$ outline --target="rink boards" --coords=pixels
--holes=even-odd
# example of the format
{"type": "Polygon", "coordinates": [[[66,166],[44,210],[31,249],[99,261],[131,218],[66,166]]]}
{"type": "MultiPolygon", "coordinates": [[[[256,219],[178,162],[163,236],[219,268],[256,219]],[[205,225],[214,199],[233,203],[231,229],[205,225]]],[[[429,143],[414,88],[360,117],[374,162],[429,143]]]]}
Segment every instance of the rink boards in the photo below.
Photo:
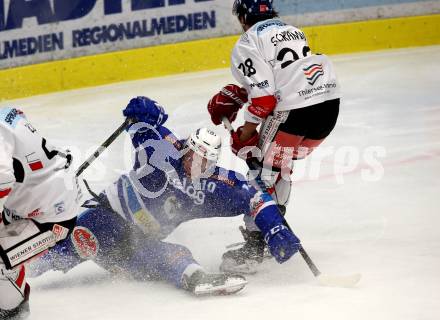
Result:
{"type": "MultiPolygon", "coordinates": [[[[230,52],[238,36],[223,37],[114,52],[2,70],[0,72],[0,100],[7,100],[51,92],[101,85],[116,82],[162,76],[179,73],[198,71],[228,67],[230,52]]],[[[440,15],[421,16],[376,20],[309,27],[303,27],[313,51],[329,54],[352,53],[354,52],[440,44],[440,15]]]]}

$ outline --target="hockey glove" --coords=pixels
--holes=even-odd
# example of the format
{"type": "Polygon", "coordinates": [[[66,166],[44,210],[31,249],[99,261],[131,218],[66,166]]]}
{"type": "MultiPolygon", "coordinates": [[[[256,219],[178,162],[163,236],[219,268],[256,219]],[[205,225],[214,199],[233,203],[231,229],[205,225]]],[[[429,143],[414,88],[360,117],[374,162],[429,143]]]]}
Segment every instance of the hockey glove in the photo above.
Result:
{"type": "Polygon", "coordinates": [[[274,256],[278,263],[283,263],[290,259],[301,247],[300,241],[296,236],[285,224],[283,218],[275,205],[270,205],[259,212],[256,217],[255,222],[262,232],[264,236],[265,241],[268,245],[270,252],[274,256]]]}
{"type": "Polygon", "coordinates": [[[165,123],[168,117],[163,108],[155,101],[143,96],[138,96],[138,97],[131,99],[127,107],[123,110],[123,114],[125,117],[133,119],[137,122],[143,122],[155,127],[159,126],[165,123]]]}
{"type": "MultiPolygon", "coordinates": [[[[209,102],[207,107],[210,114],[212,122],[216,125],[222,124],[222,118],[225,117],[232,123],[236,118],[238,112],[242,106],[242,105],[237,102],[233,99],[221,91],[213,96],[209,102]]],[[[229,84],[223,88],[229,91],[240,99],[245,103],[248,101],[247,93],[245,89],[233,84],[229,84]]]]}
{"type": "Polygon", "coordinates": [[[257,131],[255,131],[254,135],[249,138],[249,139],[245,141],[241,141],[240,138],[242,132],[243,126],[240,126],[236,131],[231,134],[232,141],[231,148],[234,154],[241,158],[245,160],[258,155],[253,155],[252,152],[257,149],[256,147],[259,141],[259,135],[257,131]]]}

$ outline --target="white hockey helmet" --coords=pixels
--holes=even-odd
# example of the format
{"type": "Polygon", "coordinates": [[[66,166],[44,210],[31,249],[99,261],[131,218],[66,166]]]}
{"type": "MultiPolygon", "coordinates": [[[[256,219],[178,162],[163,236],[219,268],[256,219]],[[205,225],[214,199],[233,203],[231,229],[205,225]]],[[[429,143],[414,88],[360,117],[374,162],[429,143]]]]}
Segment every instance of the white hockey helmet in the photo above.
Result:
{"type": "Polygon", "coordinates": [[[210,161],[216,162],[219,158],[221,150],[221,138],[217,134],[210,130],[206,128],[200,128],[191,134],[186,143],[189,149],[202,157],[207,159],[210,161]]]}

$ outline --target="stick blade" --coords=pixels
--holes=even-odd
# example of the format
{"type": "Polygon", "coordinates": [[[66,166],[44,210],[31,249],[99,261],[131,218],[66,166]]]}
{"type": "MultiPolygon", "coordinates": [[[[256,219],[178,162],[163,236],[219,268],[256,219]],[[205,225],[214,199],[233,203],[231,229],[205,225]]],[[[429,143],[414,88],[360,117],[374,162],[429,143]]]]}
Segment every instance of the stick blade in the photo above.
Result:
{"type": "Polygon", "coordinates": [[[321,275],[317,277],[318,281],[321,286],[335,287],[352,288],[356,286],[359,282],[361,278],[361,274],[357,273],[358,274],[354,274],[345,276],[338,276],[322,274],[321,275]]]}

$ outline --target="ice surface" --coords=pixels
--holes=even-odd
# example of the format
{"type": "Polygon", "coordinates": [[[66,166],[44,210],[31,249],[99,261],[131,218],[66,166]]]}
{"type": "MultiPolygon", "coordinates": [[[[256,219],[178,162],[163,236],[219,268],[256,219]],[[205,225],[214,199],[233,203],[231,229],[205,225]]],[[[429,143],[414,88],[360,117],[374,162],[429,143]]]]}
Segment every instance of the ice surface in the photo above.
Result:
{"type": "MultiPolygon", "coordinates": [[[[31,302],[32,320],[63,319],[233,319],[406,320],[434,320],[440,317],[440,46],[333,57],[344,93],[340,119],[334,132],[312,158],[297,164],[292,201],[288,208],[287,219],[320,269],[331,274],[362,273],[363,277],[358,287],[353,289],[319,287],[299,255],[281,266],[268,260],[256,275],[248,276],[249,285],[236,296],[196,298],[163,282],[140,283],[112,278],[89,261],[66,274],[51,272],[31,281],[32,287],[31,302]]],[[[123,121],[120,110],[132,96],[147,95],[160,101],[170,114],[169,126],[184,136],[196,127],[210,125],[205,107],[210,97],[225,84],[234,81],[227,69],[215,71],[138,81],[47,95],[1,103],[21,107],[37,128],[58,145],[69,146],[76,155],[76,166],[123,121]]],[[[197,220],[182,225],[168,239],[190,247],[197,260],[209,270],[216,271],[226,245],[241,240],[238,228],[241,218],[197,220]]],[[[127,140],[121,137],[85,175],[97,191],[112,180],[129,165],[127,140]]],[[[246,166],[239,161],[231,162],[229,149],[225,148],[222,163],[244,172],[246,166]]],[[[227,143],[227,134],[221,127],[217,129],[227,143]]]]}

